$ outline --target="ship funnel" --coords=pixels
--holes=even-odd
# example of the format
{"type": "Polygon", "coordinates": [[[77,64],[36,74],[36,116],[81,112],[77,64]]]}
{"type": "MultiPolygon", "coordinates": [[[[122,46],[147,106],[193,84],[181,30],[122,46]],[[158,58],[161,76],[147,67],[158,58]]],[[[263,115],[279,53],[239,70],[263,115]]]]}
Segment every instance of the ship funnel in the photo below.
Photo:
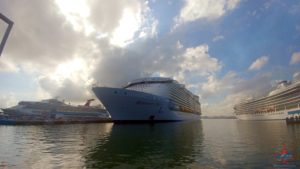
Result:
{"type": "Polygon", "coordinates": [[[88,106],[86,107],[90,106],[90,103],[96,99],[89,99],[89,101],[88,99],[84,105],[84,106],[88,106]]]}

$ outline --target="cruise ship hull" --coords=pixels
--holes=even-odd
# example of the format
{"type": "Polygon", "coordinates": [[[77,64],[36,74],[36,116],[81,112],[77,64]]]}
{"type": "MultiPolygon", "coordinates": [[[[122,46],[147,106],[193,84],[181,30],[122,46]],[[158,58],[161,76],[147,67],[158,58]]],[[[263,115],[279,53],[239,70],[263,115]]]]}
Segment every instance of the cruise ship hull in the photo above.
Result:
{"type": "Polygon", "coordinates": [[[189,113],[177,111],[173,111],[169,110],[169,101],[161,96],[154,95],[147,93],[137,91],[118,88],[99,87],[95,87],[93,90],[95,94],[98,98],[103,104],[110,114],[113,121],[118,122],[138,122],[149,121],[172,121],[193,120],[200,119],[200,115],[189,113]]]}
{"type": "Polygon", "coordinates": [[[288,113],[294,111],[300,110],[300,108],[294,108],[296,109],[292,109],[280,111],[266,113],[260,114],[246,114],[236,115],[237,118],[241,120],[284,120],[288,117],[288,113]]]}

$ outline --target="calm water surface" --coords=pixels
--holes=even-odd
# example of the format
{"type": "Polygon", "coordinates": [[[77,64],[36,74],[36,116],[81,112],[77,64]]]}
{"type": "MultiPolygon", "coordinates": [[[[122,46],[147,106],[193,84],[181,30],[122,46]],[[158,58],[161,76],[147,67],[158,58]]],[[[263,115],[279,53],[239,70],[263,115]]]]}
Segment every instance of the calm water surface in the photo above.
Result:
{"type": "Polygon", "coordinates": [[[102,124],[49,125],[31,126],[0,126],[0,169],[5,168],[117,168],[273,168],[279,154],[284,144],[294,159],[295,164],[300,168],[300,125],[291,125],[287,126],[284,121],[246,121],[230,120],[226,119],[222,120],[207,120],[191,122],[164,123],[149,125],[151,124],[114,124],[110,123],[102,124]]]}

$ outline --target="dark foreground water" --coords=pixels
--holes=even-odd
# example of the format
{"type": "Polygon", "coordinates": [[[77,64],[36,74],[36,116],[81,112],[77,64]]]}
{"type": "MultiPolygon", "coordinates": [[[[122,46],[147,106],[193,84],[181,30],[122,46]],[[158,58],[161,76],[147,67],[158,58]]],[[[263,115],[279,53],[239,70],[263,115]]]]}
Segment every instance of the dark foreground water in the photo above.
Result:
{"type": "Polygon", "coordinates": [[[185,122],[152,124],[114,124],[110,123],[102,124],[47,125],[35,126],[0,126],[0,169],[5,168],[120,168],[218,168],[273,168],[275,164],[293,164],[300,168],[300,125],[293,125],[287,126],[284,121],[242,121],[225,119],[223,120],[205,120],[194,122],[185,122]],[[280,156],[282,148],[285,143],[289,154],[288,161],[284,161],[280,156]]]}

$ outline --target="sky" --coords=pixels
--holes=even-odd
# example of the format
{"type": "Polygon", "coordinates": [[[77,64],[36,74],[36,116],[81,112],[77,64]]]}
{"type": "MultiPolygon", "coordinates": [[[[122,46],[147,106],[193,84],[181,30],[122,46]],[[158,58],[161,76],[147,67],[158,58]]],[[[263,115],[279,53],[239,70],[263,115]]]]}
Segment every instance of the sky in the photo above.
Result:
{"type": "MultiPolygon", "coordinates": [[[[95,98],[91,90],[92,85],[120,87],[133,79],[150,76],[171,77],[182,83],[195,94],[199,95],[203,115],[210,116],[222,115],[229,116],[234,115],[233,106],[244,99],[260,97],[268,94],[280,80],[286,80],[295,81],[300,79],[300,1],[296,0],[283,1],[279,0],[166,0],[162,1],[154,0],[112,0],[108,1],[100,0],[30,0],[0,0],[0,12],[15,22],[0,60],[0,107],[4,108],[14,105],[23,100],[37,101],[43,99],[58,97],[74,104],[82,104],[87,98],[95,98]]],[[[7,25],[0,21],[0,38],[4,33],[7,25]]]]}

